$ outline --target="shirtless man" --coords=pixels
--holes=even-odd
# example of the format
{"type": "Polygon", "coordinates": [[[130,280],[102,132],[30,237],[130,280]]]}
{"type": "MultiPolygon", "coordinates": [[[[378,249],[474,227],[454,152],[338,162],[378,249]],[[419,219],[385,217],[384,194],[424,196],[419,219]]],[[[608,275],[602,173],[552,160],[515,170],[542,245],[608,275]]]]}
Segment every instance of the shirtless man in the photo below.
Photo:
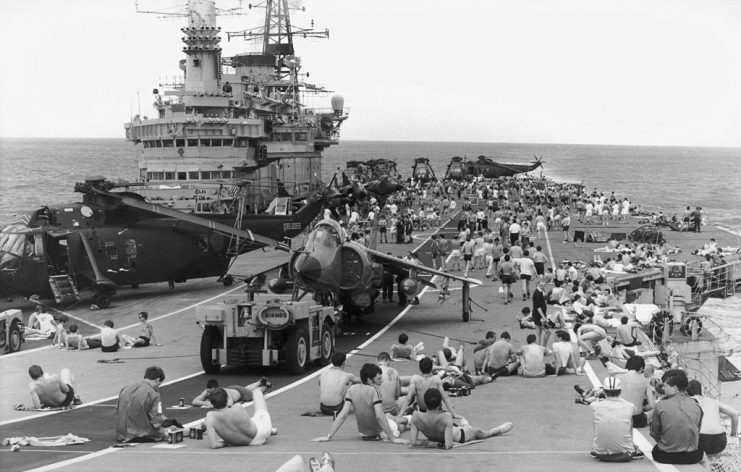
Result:
{"type": "Polygon", "coordinates": [[[78,405],[82,403],[75,390],[75,381],[74,377],[69,369],[65,368],[61,370],[59,375],[55,374],[45,374],[39,365],[31,365],[28,370],[29,374],[33,381],[29,385],[33,405],[34,409],[49,408],[66,407],[73,404],[78,405]]]}
{"type": "Polygon", "coordinates": [[[218,388],[211,394],[210,398],[215,410],[208,413],[205,422],[207,428],[206,433],[209,441],[209,445],[213,450],[227,446],[254,446],[264,444],[273,432],[271,420],[263,393],[266,387],[258,386],[252,390],[253,398],[254,414],[251,418],[243,406],[226,407],[229,396],[224,389],[218,388]]]}
{"type": "Polygon", "coordinates": [[[318,380],[320,387],[320,409],[323,414],[328,415],[332,415],[341,411],[344,405],[345,394],[349,386],[361,382],[356,376],[343,370],[346,358],[345,354],[337,351],[332,358],[332,366],[322,372],[318,380]]]}
{"type": "Polygon", "coordinates": [[[419,361],[419,368],[422,375],[413,375],[410,382],[407,395],[402,402],[400,410],[403,411],[416,400],[418,406],[420,411],[426,411],[427,407],[424,400],[424,392],[431,388],[436,388],[444,395],[442,400],[447,410],[457,418],[447,395],[444,391],[442,380],[440,376],[432,373],[433,365],[433,361],[428,356],[419,361]]]}
{"type": "Polygon", "coordinates": [[[82,335],[78,333],[78,328],[77,324],[72,324],[69,328],[69,332],[66,336],[64,341],[64,345],[60,344],[60,349],[68,350],[72,349],[83,350],[89,349],[86,339],[82,335]]]}
{"type": "Polygon", "coordinates": [[[484,439],[501,435],[511,430],[513,426],[512,422],[507,422],[495,428],[484,430],[472,426],[463,418],[457,425],[452,415],[441,408],[442,400],[442,393],[434,387],[424,392],[424,400],[429,409],[425,412],[417,411],[412,415],[411,440],[414,446],[452,448],[454,443],[462,444],[468,441],[484,439]],[[427,440],[419,439],[419,432],[424,434],[427,440]]]}
{"type": "MultiPolygon", "coordinates": [[[[381,395],[383,409],[384,413],[388,413],[394,416],[398,416],[400,412],[399,408],[403,400],[401,400],[403,381],[396,369],[390,367],[390,355],[386,352],[382,352],[377,355],[378,365],[382,369],[383,379],[381,386],[379,388],[381,395]]],[[[407,376],[404,380],[409,384],[409,379],[407,376]]]]}
{"type": "MultiPolygon", "coordinates": [[[[254,389],[260,386],[264,386],[270,388],[271,384],[267,378],[263,377],[256,382],[245,386],[231,385],[220,389],[227,393],[227,406],[230,407],[236,403],[253,401],[253,393],[254,389]]],[[[214,379],[207,380],[206,389],[193,399],[191,403],[194,406],[198,406],[208,408],[214,408],[211,399],[211,395],[219,388],[218,381],[214,379]]]]}
{"type": "Polygon", "coordinates": [[[69,321],[67,317],[64,316],[59,319],[55,328],[55,333],[53,341],[51,346],[58,346],[60,349],[64,347],[68,333],[67,332],[69,325],[68,326],[69,321]]]}
{"type": "Polygon", "coordinates": [[[153,326],[148,321],[148,313],[144,311],[138,314],[139,323],[138,334],[133,344],[133,347],[146,347],[153,343],[156,347],[161,345],[156,342],[153,326]]]}

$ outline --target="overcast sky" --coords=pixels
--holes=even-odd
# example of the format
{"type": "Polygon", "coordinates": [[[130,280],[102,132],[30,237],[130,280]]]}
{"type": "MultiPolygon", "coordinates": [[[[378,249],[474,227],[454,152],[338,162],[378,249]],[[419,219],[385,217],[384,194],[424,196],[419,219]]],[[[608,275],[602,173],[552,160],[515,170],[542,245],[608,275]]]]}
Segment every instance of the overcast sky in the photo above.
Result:
{"type": "MultiPolygon", "coordinates": [[[[307,13],[293,13],[292,22],[301,27],[314,19],[317,27],[330,29],[330,40],[297,40],[297,52],[310,79],[343,95],[351,118],[342,126],[344,140],[396,140],[741,146],[741,0],[303,0],[307,13]]],[[[166,19],[136,13],[134,0],[2,0],[3,63],[0,67],[0,137],[124,137],[123,124],[141,105],[142,115],[153,115],[151,91],[164,76],[180,74],[182,19],[166,19]]],[[[224,30],[235,30],[261,20],[263,11],[251,9],[248,17],[218,19],[224,30]]],[[[164,9],[185,1],[140,0],[140,8],[164,9]]],[[[242,40],[227,42],[224,34],[223,49],[227,56],[248,49],[242,40]]]]}

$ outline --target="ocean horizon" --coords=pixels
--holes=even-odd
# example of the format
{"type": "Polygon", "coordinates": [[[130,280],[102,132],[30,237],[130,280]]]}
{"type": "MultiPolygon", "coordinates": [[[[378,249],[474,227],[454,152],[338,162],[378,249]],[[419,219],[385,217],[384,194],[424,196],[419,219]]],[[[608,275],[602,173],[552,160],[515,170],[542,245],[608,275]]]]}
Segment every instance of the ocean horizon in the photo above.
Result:
{"type": "MultiPolygon", "coordinates": [[[[384,158],[396,161],[399,173],[405,178],[410,177],[414,158],[427,157],[436,175],[442,179],[452,156],[472,158],[483,155],[504,163],[530,163],[535,156],[542,157],[545,165],[531,174],[565,182],[581,182],[590,189],[595,188],[606,193],[614,192],[649,211],[662,211],[666,214],[681,213],[686,206],[702,206],[710,224],[722,226],[737,232],[741,231],[741,185],[735,179],[741,173],[741,147],[713,146],[706,147],[596,144],[517,143],[342,140],[340,144],[324,151],[323,180],[328,183],[335,171],[344,169],[346,161],[384,158]]],[[[89,175],[103,175],[110,179],[135,181],[138,177],[137,154],[135,146],[120,138],[0,138],[0,223],[5,223],[18,213],[45,205],[80,200],[73,190],[74,183],[89,175]]]]}

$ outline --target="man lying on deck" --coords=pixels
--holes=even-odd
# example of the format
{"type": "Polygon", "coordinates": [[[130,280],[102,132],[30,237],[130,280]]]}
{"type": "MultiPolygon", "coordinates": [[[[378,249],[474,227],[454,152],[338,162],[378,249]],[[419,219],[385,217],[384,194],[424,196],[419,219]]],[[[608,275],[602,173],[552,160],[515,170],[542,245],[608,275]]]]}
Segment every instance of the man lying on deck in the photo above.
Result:
{"type": "MultiPolygon", "coordinates": [[[[255,382],[246,386],[232,385],[222,388],[227,394],[227,406],[230,407],[236,403],[253,401],[253,390],[260,386],[267,386],[271,383],[264,377],[255,382]]],[[[211,399],[211,395],[219,388],[218,381],[214,379],[207,380],[206,389],[194,398],[191,403],[194,406],[198,406],[208,408],[214,408],[211,399]]]]}
{"type": "Polygon", "coordinates": [[[205,422],[209,445],[213,449],[221,448],[227,446],[252,446],[264,444],[273,432],[273,428],[263,393],[268,387],[261,385],[252,389],[254,414],[251,418],[246,409],[240,406],[227,407],[229,395],[224,389],[218,388],[211,394],[211,402],[216,410],[207,414],[205,422]]]}
{"type": "Polygon", "coordinates": [[[442,394],[438,389],[432,388],[424,392],[424,401],[428,408],[426,412],[417,411],[412,415],[411,438],[414,446],[433,447],[439,447],[447,449],[451,449],[455,443],[463,444],[468,441],[481,440],[504,434],[513,428],[513,424],[509,421],[495,428],[484,430],[471,426],[464,418],[460,418],[456,424],[451,413],[442,410],[442,394]],[[419,439],[419,432],[424,434],[427,440],[419,439]]]}

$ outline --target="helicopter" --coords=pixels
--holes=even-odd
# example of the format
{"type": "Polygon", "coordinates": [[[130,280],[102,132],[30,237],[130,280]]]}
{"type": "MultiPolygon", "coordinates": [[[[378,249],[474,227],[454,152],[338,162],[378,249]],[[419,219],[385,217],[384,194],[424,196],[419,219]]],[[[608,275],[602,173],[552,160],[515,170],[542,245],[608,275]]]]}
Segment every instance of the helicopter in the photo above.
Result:
{"type": "Polygon", "coordinates": [[[171,286],[189,279],[219,276],[225,285],[231,285],[234,279],[226,273],[235,256],[266,247],[288,250],[288,246],[283,240],[297,236],[320,212],[328,196],[319,192],[307,197],[304,205],[294,213],[282,215],[227,215],[197,216],[148,202],[139,194],[131,192],[110,192],[116,185],[99,176],[95,176],[75,185],[75,191],[83,194],[82,202],[51,205],[18,216],[14,222],[0,229],[0,294],[44,297],[53,296],[57,302],[79,299],[78,289],[93,289],[92,303],[101,308],[108,307],[118,287],[128,285],[136,288],[141,284],[167,281],[171,286]],[[259,235],[249,229],[259,227],[259,235]]]}
{"type": "Polygon", "coordinates": [[[342,306],[347,315],[358,314],[364,309],[371,309],[379,290],[384,272],[390,272],[401,279],[399,287],[407,297],[413,298],[420,294],[425,285],[436,289],[434,284],[420,277],[422,273],[443,277],[442,287],[446,290],[451,279],[463,282],[463,304],[462,313],[463,321],[469,321],[471,312],[469,290],[471,285],[483,285],[480,280],[457,276],[422,265],[409,262],[354,242],[345,240],[345,231],[337,221],[330,219],[323,219],[316,224],[307,238],[305,246],[294,252],[279,277],[271,280],[267,286],[273,293],[282,294],[292,290],[294,298],[299,299],[309,292],[313,292],[315,300],[325,305],[342,306]]]}

